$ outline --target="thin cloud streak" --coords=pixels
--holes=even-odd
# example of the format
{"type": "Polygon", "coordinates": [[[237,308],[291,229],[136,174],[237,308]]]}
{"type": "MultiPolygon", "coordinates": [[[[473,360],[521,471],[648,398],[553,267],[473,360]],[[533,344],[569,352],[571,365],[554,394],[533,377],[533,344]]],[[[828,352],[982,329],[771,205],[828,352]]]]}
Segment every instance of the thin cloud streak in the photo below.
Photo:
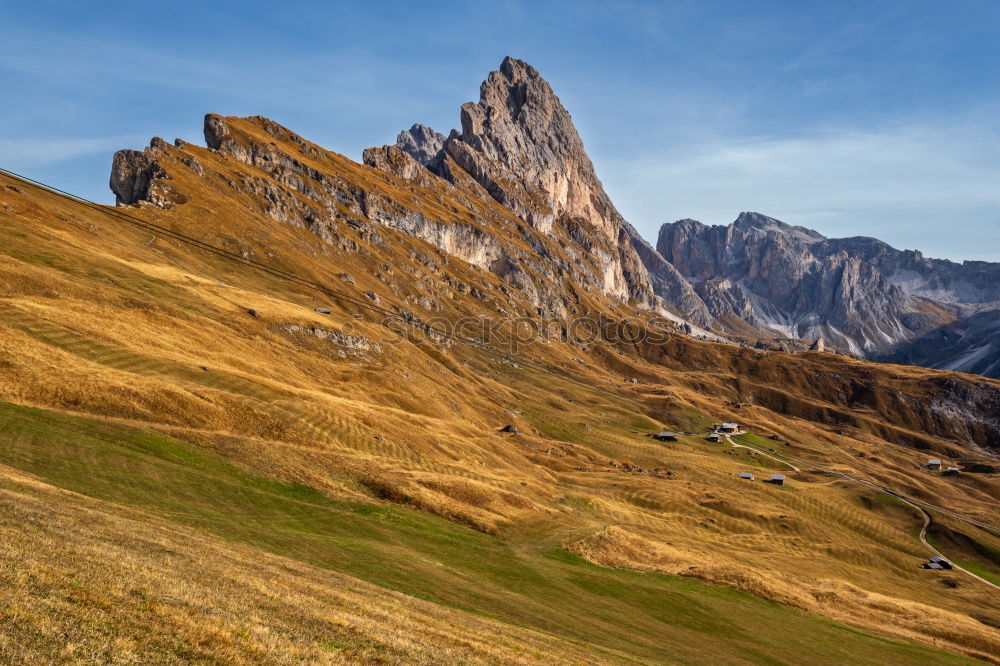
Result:
{"type": "Polygon", "coordinates": [[[137,144],[149,140],[135,135],[124,136],[54,139],[10,139],[0,138],[0,159],[2,163],[23,168],[28,168],[70,161],[79,157],[98,154],[107,156],[110,162],[110,154],[123,146],[137,144]]]}
{"type": "Polygon", "coordinates": [[[957,258],[1000,260],[1000,134],[987,122],[950,119],[931,123],[919,122],[876,132],[849,129],[823,130],[792,138],[767,137],[736,139],[720,138],[630,160],[607,160],[598,164],[608,189],[625,213],[648,238],[654,238],[661,222],[690,217],[714,224],[729,224],[741,210],[754,210],[834,236],[872,235],[902,247],[912,248],[921,240],[926,252],[957,258]],[[964,223],[981,239],[979,252],[958,251],[943,228],[955,222],[964,223]]]}
{"type": "Polygon", "coordinates": [[[655,2],[636,0],[610,5],[593,1],[548,4],[506,0],[500,7],[451,2],[418,8],[402,2],[370,7],[342,1],[294,8],[224,2],[211,4],[184,2],[126,12],[86,9],[53,17],[39,4],[0,10],[0,74],[14,103],[0,111],[0,155],[7,166],[30,168],[35,176],[100,200],[108,199],[107,166],[115,149],[144,147],[153,135],[200,142],[202,114],[265,115],[326,147],[358,160],[364,147],[392,142],[398,131],[418,121],[445,133],[458,124],[458,105],[476,97],[479,80],[507,54],[528,60],[548,79],[569,109],[615,202],[650,237],[663,221],[691,215],[713,223],[729,223],[740,210],[754,209],[834,235],[863,233],[949,257],[1000,258],[1000,209],[995,198],[998,134],[990,125],[996,114],[964,115],[966,108],[1000,104],[1000,87],[993,75],[998,48],[989,31],[1000,17],[996,3],[981,2],[960,11],[935,4],[881,0],[864,5],[750,7],[742,3],[655,2]]]}

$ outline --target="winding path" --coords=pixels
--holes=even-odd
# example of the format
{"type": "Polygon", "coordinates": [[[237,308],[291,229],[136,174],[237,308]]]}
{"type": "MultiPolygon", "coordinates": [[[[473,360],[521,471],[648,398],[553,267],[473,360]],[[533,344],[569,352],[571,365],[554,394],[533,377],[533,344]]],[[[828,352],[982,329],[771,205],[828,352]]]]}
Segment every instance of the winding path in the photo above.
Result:
{"type": "Polygon", "coordinates": [[[920,532],[919,537],[924,546],[937,556],[941,557],[951,563],[953,569],[960,571],[976,579],[985,584],[1000,590],[1000,586],[954,563],[929,543],[926,538],[926,534],[932,520],[930,515],[926,510],[919,506],[910,502],[903,498],[898,498],[902,501],[915,508],[920,512],[923,519],[923,525],[920,532]]]}
{"type": "MultiPolygon", "coordinates": [[[[922,516],[923,524],[919,537],[922,544],[935,555],[944,558],[952,565],[953,569],[961,572],[1000,591],[1000,586],[958,565],[953,562],[929,543],[925,537],[932,520],[928,511],[921,506],[898,494],[886,488],[844,475],[840,475],[872,486],[881,492],[891,495],[918,510],[922,516]]],[[[797,472],[801,471],[798,467],[791,463],[747,445],[733,443],[730,433],[725,433],[725,439],[733,446],[753,450],[760,454],[788,465],[797,472]]]]}

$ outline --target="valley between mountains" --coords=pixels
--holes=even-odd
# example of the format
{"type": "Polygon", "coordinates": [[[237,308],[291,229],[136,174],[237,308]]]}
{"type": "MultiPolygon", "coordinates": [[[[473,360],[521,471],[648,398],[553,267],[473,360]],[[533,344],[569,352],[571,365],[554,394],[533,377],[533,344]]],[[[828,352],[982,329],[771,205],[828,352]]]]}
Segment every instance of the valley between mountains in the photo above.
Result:
{"type": "Polygon", "coordinates": [[[508,57],[458,113],[460,128],[444,134],[416,124],[393,144],[366,150],[360,163],[322,148],[268,118],[205,116],[204,143],[154,138],[147,148],[116,153],[109,178],[118,206],[91,205],[4,172],[0,178],[0,661],[11,663],[633,663],[1000,664],[1000,595],[987,582],[1000,583],[1000,396],[995,347],[996,265],[936,261],[868,239],[833,239],[750,212],[723,228],[686,220],[663,226],[655,247],[641,238],[607,196],[569,115],[548,83],[527,63],[508,57]],[[926,542],[964,569],[928,570],[920,506],[932,507],[926,542]],[[739,423],[740,433],[713,443],[708,435],[722,422],[739,423]]]}

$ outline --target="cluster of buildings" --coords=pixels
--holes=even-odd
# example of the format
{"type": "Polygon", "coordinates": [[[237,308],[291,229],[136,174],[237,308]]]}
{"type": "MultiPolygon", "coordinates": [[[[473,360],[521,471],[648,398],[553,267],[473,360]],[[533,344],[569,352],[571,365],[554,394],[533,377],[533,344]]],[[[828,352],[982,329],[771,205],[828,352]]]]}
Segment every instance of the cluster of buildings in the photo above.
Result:
{"type": "MultiPolygon", "coordinates": [[[[786,477],[785,475],[777,474],[772,474],[769,479],[764,480],[767,483],[771,483],[777,485],[785,485],[786,477]]],[[[747,472],[741,472],[737,474],[738,478],[751,481],[755,479],[754,474],[747,472]]]]}
{"type": "Polygon", "coordinates": [[[930,458],[925,466],[927,469],[943,471],[944,473],[957,474],[961,472],[960,468],[953,466],[945,466],[941,460],[936,458],[930,458]]]}
{"type": "MultiPolygon", "coordinates": [[[[721,441],[723,433],[738,433],[740,429],[739,423],[724,423],[722,424],[713,426],[713,430],[708,436],[709,441],[715,443],[721,441]]],[[[678,436],[685,433],[670,431],[664,430],[653,436],[654,439],[665,442],[671,442],[678,441],[678,436]]]]}
{"type": "MultiPolygon", "coordinates": [[[[737,433],[741,430],[739,424],[734,422],[727,422],[713,427],[713,431],[707,437],[708,441],[716,443],[721,441],[723,433],[737,433]]],[[[678,435],[685,434],[667,430],[664,430],[653,436],[654,439],[664,442],[673,442],[678,441],[678,435]]],[[[765,483],[771,483],[777,485],[785,485],[786,480],[786,476],[781,474],[772,474],[769,479],[765,479],[765,483]]],[[[754,474],[747,472],[742,472],[737,474],[738,478],[751,481],[755,480],[754,474]]]]}
{"type": "Polygon", "coordinates": [[[729,422],[714,426],[713,427],[713,431],[709,434],[708,439],[711,442],[716,443],[720,441],[723,433],[737,433],[740,431],[740,427],[738,423],[729,422]]]}

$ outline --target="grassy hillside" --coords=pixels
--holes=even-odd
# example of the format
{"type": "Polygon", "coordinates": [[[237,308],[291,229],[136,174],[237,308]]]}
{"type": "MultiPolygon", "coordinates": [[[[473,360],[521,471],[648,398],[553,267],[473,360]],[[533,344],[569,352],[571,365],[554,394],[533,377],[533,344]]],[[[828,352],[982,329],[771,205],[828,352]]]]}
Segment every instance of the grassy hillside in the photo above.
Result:
{"type": "MultiPolygon", "coordinates": [[[[948,477],[919,468],[928,456],[982,460],[989,417],[973,399],[996,383],[928,370],[862,363],[830,354],[771,354],[672,335],[656,347],[559,338],[524,349],[518,362],[417,334],[358,306],[137,228],[108,214],[5,178],[0,185],[0,400],[4,401],[0,462],[8,466],[10,506],[53,535],[68,529],[64,555],[6,571],[21,581],[35,568],[56,571],[53,595],[75,598],[71,575],[125,588],[139,571],[192,627],[227,607],[222,634],[245,631],[260,617],[273,635],[246,652],[238,640],[226,654],[293,660],[378,654],[388,660],[553,660],[740,661],[911,663],[951,659],[937,650],[1000,662],[1000,604],[994,590],[956,572],[924,572],[919,514],[848,483],[704,438],[710,423],[736,419],[754,430],[745,442],[783,450],[995,523],[1000,483],[995,474],[948,477]],[[342,649],[324,650],[326,632],[340,646],[341,587],[413,595],[362,614],[372,631],[342,649]],[[172,552],[170,570],[194,579],[181,607],[155,569],[164,548],[172,552]],[[735,478],[743,470],[789,472],[785,488],[735,478]],[[688,432],[675,443],[659,443],[647,436],[663,427],[688,432]],[[277,579],[283,592],[308,587],[295,601],[262,594],[277,579]],[[215,584],[229,557],[241,560],[240,576],[215,584]],[[223,600],[237,590],[256,605],[245,614],[223,600]],[[95,561],[135,562],[112,578],[95,561]],[[468,636],[442,631],[443,618],[471,627],[468,636]],[[511,641],[501,648],[490,641],[495,621],[511,641]],[[540,370],[534,361],[581,379],[582,385],[540,370]],[[134,530],[142,541],[119,540],[134,530]],[[520,434],[497,432],[511,423],[520,434]]],[[[177,202],[172,209],[134,208],[128,214],[172,227],[416,318],[501,320],[536,314],[528,293],[407,234],[374,223],[352,208],[352,221],[319,230],[274,217],[273,197],[308,198],[255,168],[185,143],[163,158],[177,202]],[[268,184],[267,197],[246,183],[268,184]]],[[[131,613],[145,607],[141,596],[96,596],[92,606],[34,605],[30,585],[17,602],[26,609],[5,625],[7,655],[36,633],[29,661],[57,657],[61,632],[79,631],[81,650],[114,648],[116,613],[137,649],[209,659],[217,642],[193,652],[170,652],[171,623],[157,624],[159,648],[145,643],[131,613]],[[104,624],[79,623],[100,607],[104,624]]],[[[516,222],[495,209],[486,225],[448,191],[426,193],[386,174],[273,138],[273,143],[337,178],[455,224],[477,224],[504,240],[517,235],[516,222]]],[[[944,553],[992,572],[996,538],[944,522],[965,537],[941,539],[944,553]]],[[[638,313],[567,284],[559,286],[580,311],[614,318],[638,313]]],[[[11,545],[31,553],[36,533],[11,519],[11,545]]],[[[183,649],[202,640],[193,627],[183,649]]]]}
{"type": "Polygon", "coordinates": [[[435,656],[488,661],[619,661],[702,663],[707,659],[781,663],[964,663],[961,658],[926,648],[870,636],[744,593],[671,576],[600,568],[562,549],[498,538],[402,507],[332,500],[309,488],[248,473],[181,440],[90,419],[4,404],[0,408],[4,550],[4,637],[0,655],[31,662],[57,656],[81,659],[96,655],[141,661],[164,655],[230,663],[265,658],[289,662],[311,659],[334,662],[341,656],[436,662],[435,656]],[[214,604],[233,594],[254,606],[253,614],[238,613],[230,602],[223,612],[214,604]],[[395,624],[406,621],[416,631],[401,642],[395,624]],[[508,638],[489,645],[487,631],[498,631],[508,638]],[[295,598],[285,598],[285,588],[308,587],[295,598]],[[408,602],[392,590],[435,603],[408,602]],[[352,578],[323,576],[321,569],[346,574],[352,578]],[[464,628],[443,632],[446,620],[464,628]],[[67,631],[62,654],[55,643],[67,631]],[[441,606],[472,614],[459,617],[441,606]],[[366,587],[357,578],[385,589],[366,587]]]}

